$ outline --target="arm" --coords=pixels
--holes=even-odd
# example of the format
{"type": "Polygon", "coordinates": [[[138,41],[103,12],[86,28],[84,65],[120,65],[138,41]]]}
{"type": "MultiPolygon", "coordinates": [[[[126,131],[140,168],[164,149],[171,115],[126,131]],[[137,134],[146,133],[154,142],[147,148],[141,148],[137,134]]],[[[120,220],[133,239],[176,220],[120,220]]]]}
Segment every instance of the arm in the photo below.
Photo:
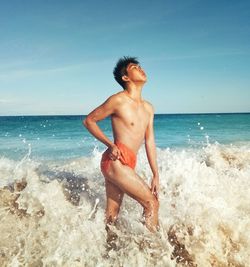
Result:
{"type": "Polygon", "coordinates": [[[110,115],[116,112],[116,108],[118,107],[120,100],[120,98],[116,95],[112,95],[114,96],[109,97],[106,101],[95,109],[90,113],[87,116],[83,121],[83,124],[91,134],[95,137],[100,141],[109,147],[113,147],[114,143],[106,137],[97,124],[97,122],[104,119],[110,115]]]}
{"type": "Polygon", "coordinates": [[[153,174],[153,176],[151,184],[151,190],[158,198],[159,184],[159,177],[157,163],[156,158],[157,160],[156,148],[154,136],[153,122],[154,118],[154,111],[153,106],[151,106],[150,111],[150,119],[146,130],[145,137],[145,145],[147,157],[153,174]]]}

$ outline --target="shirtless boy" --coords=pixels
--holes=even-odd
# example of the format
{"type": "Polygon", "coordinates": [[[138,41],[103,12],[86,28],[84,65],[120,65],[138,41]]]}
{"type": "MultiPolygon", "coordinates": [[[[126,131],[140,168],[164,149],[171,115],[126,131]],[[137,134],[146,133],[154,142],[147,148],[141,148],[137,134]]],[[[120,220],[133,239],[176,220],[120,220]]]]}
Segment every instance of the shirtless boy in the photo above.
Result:
{"type": "Polygon", "coordinates": [[[107,150],[103,153],[101,163],[101,171],[105,178],[106,194],[107,199],[106,208],[106,225],[111,224],[116,222],[117,218],[124,194],[125,193],[141,204],[143,208],[143,214],[146,226],[152,232],[156,231],[158,227],[158,215],[159,203],[158,199],[159,185],[159,177],[156,159],[156,150],[153,127],[154,111],[153,106],[148,102],[142,99],[141,93],[143,86],[147,80],[146,74],[140,66],[136,58],[124,57],[117,62],[113,72],[116,81],[125,89],[111,96],[102,104],[88,114],[83,123],[90,133],[107,146],[107,150]],[[152,179],[150,188],[143,179],[136,174],[135,169],[137,152],[144,141],[147,156],[152,172],[152,179]],[[101,130],[97,124],[97,122],[111,115],[114,142],[108,139],[101,130]]]}

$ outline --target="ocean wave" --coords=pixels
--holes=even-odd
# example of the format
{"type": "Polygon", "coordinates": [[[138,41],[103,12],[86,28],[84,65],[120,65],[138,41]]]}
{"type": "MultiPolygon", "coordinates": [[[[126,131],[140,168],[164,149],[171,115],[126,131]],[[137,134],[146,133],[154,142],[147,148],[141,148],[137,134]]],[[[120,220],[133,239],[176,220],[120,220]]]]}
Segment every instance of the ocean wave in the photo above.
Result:
{"type": "MultiPolygon", "coordinates": [[[[104,180],[100,171],[99,164],[102,151],[95,149],[91,156],[61,161],[36,161],[31,159],[28,152],[20,162],[4,157],[0,158],[0,265],[5,266],[170,266],[238,266],[246,266],[250,260],[250,207],[250,148],[247,144],[232,145],[209,144],[199,149],[157,149],[160,178],[160,231],[156,234],[150,234],[141,222],[142,208],[133,200],[125,196],[122,206],[117,227],[112,229],[118,237],[114,247],[107,243],[107,235],[104,224],[105,196],[104,180]]],[[[144,148],[138,152],[137,173],[144,179],[149,182],[151,178],[151,173],[144,148]]]]}

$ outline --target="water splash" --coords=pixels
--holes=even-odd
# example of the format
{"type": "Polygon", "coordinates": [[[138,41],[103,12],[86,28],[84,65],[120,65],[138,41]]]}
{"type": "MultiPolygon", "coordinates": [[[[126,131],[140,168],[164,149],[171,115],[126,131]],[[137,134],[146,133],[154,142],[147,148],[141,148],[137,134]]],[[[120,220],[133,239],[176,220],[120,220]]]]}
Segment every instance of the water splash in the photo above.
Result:
{"type": "MultiPolygon", "coordinates": [[[[249,207],[250,199],[250,145],[224,146],[218,144],[209,144],[202,149],[157,149],[160,175],[160,232],[153,236],[141,223],[142,208],[128,197],[124,198],[117,226],[112,229],[117,236],[113,247],[109,246],[104,224],[105,190],[103,178],[99,169],[100,151],[96,148],[91,157],[81,158],[58,162],[36,162],[30,159],[31,148],[19,162],[4,158],[0,158],[0,229],[1,233],[0,248],[0,266],[16,266],[20,265],[39,266],[226,266],[247,266],[250,259],[250,211],[249,207]]],[[[151,179],[151,173],[143,147],[139,152],[136,170],[141,177],[147,181],[151,179]]]]}

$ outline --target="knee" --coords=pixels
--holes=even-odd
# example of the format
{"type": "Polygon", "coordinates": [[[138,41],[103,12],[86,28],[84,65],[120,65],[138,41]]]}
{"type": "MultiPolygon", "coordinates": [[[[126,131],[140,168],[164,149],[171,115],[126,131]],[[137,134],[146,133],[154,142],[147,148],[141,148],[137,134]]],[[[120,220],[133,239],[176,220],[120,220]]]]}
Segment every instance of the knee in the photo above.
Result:
{"type": "Polygon", "coordinates": [[[154,196],[152,194],[152,198],[151,198],[148,200],[146,202],[145,208],[149,210],[158,210],[159,208],[159,203],[158,199],[154,196]]]}

